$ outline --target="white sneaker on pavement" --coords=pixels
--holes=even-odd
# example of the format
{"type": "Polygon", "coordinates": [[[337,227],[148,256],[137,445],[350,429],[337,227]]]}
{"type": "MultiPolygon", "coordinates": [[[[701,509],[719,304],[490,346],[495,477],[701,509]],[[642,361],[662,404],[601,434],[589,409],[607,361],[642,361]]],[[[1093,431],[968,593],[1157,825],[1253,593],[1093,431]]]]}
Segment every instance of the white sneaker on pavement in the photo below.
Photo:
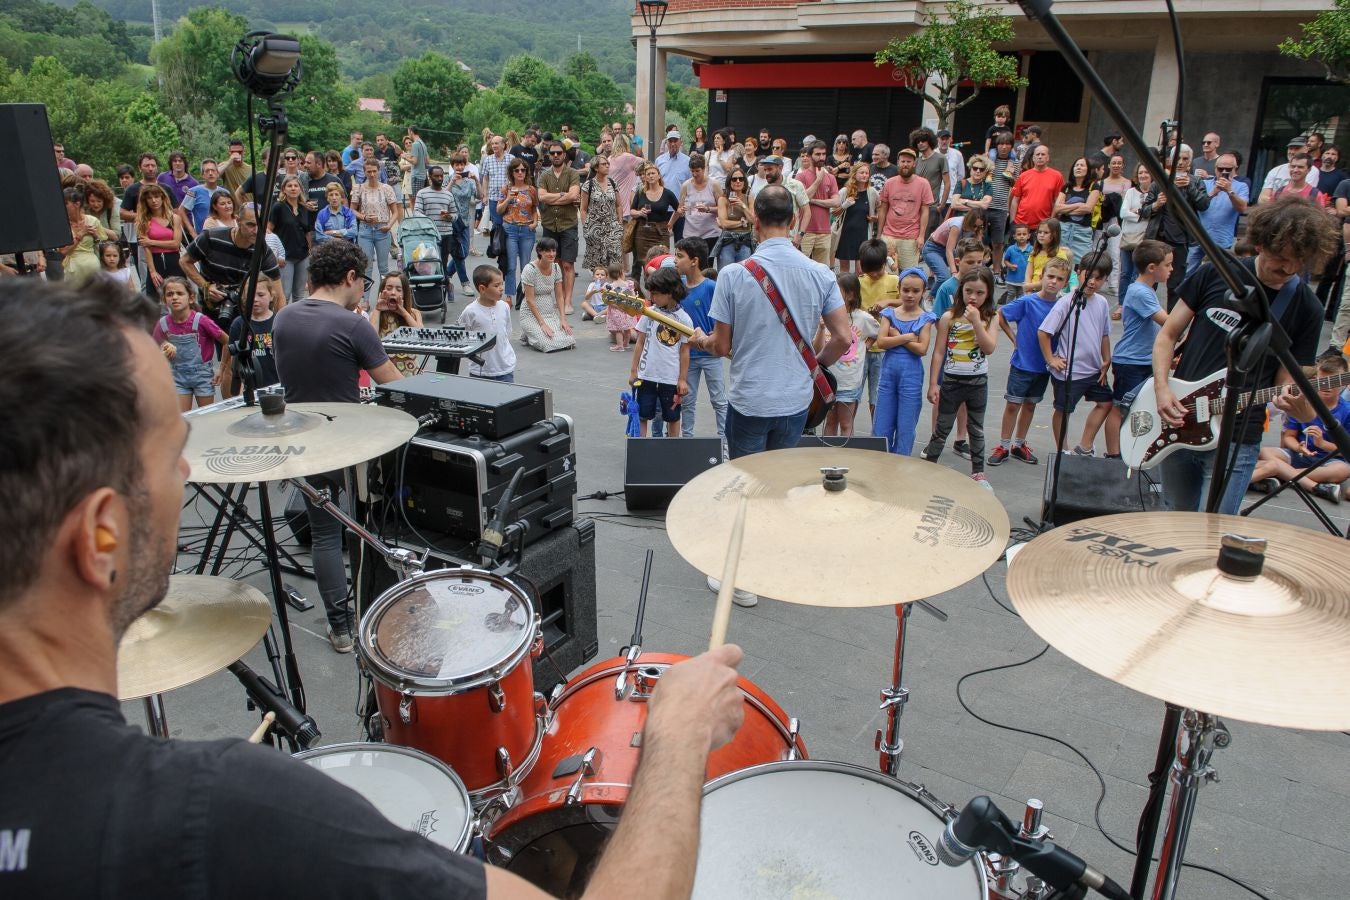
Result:
{"type": "MultiPolygon", "coordinates": [[[[744,607],[753,607],[757,605],[758,601],[757,595],[747,591],[739,589],[734,589],[733,596],[733,602],[737,605],[744,607]]],[[[719,593],[721,589],[721,581],[712,576],[707,576],[707,584],[710,590],[715,593],[719,593]]]]}

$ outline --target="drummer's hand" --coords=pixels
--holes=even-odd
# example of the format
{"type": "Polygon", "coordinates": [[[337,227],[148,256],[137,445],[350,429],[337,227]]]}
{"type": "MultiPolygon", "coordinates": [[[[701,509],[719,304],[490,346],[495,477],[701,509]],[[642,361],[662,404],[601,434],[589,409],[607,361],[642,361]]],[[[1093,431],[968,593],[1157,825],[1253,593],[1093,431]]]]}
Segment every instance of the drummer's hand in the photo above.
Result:
{"type": "Polygon", "coordinates": [[[692,735],[711,752],[729,742],[741,725],[744,715],[744,699],[738,687],[735,667],[743,657],[743,650],[735,644],[727,644],[670,667],[662,676],[650,702],[646,727],[653,740],[670,740],[692,735]]]}

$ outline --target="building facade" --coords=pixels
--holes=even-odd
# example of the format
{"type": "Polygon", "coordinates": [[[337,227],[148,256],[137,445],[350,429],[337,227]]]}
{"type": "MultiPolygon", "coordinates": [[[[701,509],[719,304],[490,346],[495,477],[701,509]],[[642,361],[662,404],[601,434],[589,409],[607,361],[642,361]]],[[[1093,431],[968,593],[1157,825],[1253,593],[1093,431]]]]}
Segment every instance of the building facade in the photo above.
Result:
{"type": "MultiPolygon", "coordinates": [[[[862,127],[871,139],[903,147],[912,128],[937,118],[919,97],[903,87],[899,72],[873,64],[874,54],[890,40],[919,30],[929,15],[940,15],[944,3],[917,0],[673,0],[658,35],[655,73],[648,61],[648,32],[639,14],[632,17],[638,59],[637,123],[646,124],[649,77],[662,84],[669,54],[688,56],[709,99],[709,128],[732,125],[741,137],[767,127],[795,150],[808,132],[825,141],[862,127]]],[[[1350,132],[1350,88],[1326,82],[1320,67],[1283,56],[1275,48],[1283,38],[1300,34],[1299,25],[1334,4],[1329,0],[1175,0],[1185,51],[1184,133],[1197,152],[1203,132],[1219,131],[1224,146],[1241,151],[1248,174],[1259,178],[1269,166],[1282,161],[1288,137],[1317,127],[1331,143],[1350,132]]],[[[1156,0],[1057,0],[1053,9],[1148,141],[1157,143],[1161,121],[1173,118],[1179,75],[1171,29],[1164,5],[1156,0]]],[[[1013,21],[1017,40],[999,50],[1019,56],[1027,90],[985,89],[951,119],[954,140],[982,148],[994,107],[1004,102],[1014,109],[1014,122],[1039,124],[1058,161],[1096,148],[1115,125],[1072,72],[1039,25],[1026,19],[1017,4],[988,0],[1013,21]]],[[[657,122],[665,121],[662,92],[658,92],[657,122]]]]}

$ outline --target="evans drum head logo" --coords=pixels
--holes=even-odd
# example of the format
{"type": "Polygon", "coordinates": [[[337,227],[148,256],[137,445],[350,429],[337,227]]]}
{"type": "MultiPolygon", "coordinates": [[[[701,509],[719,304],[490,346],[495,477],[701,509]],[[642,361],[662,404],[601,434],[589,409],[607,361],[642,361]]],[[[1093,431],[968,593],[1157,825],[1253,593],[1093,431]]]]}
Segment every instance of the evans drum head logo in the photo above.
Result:
{"type": "Polygon", "coordinates": [[[449,593],[466,596],[473,596],[482,595],[485,590],[482,586],[464,583],[450,585],[447,589],[449,593]]]}
{"type": "Polygon", "coordinates": [[[920,860],[928,865],[936,867],[939,862],[934,847],[927,837],[917,830],[910,830],[908,837],[908,844],[920,860]]]}
{"type": "Polygon", "coordinates": [[[303,446],[285,445],[248,445],[237,447],[236,446],[207,448],[205,462],[207,469],[216,474],[226,476],[253,475],[263,473],[283,463],[288,457],[301,455],[306,451],[303,446]]]}

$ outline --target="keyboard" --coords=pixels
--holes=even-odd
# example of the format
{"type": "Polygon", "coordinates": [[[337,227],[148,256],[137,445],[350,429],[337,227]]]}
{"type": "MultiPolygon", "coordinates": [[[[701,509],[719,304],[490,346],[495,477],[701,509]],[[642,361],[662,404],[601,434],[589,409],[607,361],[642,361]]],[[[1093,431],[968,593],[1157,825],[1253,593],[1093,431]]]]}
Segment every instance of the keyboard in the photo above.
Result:
{"type": "Polygon", "coordinates": [[[453,326],[423,327],[419,328],[404,326],[389,332],[381,341],[387,352],[422,354],[437,357],[450,357],[454,358],[475,357],[492,348],[496,341],[496,336],[486,332],[473,331],[453,326]]]}

